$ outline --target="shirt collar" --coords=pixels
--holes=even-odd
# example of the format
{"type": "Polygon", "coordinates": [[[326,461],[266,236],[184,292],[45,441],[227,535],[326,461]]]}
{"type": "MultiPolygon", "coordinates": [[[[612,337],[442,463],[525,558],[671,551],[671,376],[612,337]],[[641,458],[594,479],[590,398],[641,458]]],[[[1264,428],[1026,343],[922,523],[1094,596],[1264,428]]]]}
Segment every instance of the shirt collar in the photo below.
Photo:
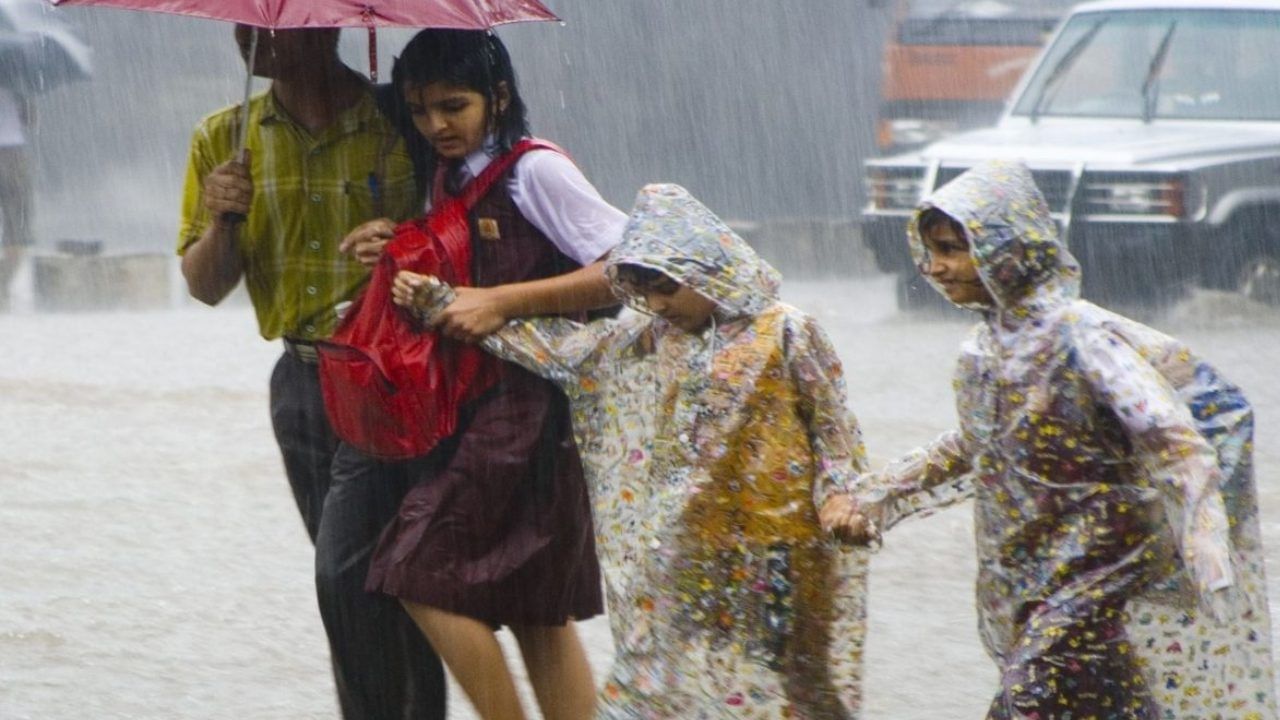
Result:
{"type": "Polygon", "coordinates": [[[495,136],[489,136],[482,147],[472,152],[464,159],[463,164],[466,170],[468,180],[479,176],[499,153],[499,146],[495,136]]]}
{"type": "MultiPolygon", "coordinates": [[[[327,135],[335,131],[344,134],[364,129],[369,123],[376,121],[379,114],[371,88],[369,92],[364,92],[358,102],[341,112],[336,122],[321,135],[327,135]]],[[[280,105],[269,88],[259,96],[261,100],[260,123],[283,122],[295,122],[280,105]]]]}

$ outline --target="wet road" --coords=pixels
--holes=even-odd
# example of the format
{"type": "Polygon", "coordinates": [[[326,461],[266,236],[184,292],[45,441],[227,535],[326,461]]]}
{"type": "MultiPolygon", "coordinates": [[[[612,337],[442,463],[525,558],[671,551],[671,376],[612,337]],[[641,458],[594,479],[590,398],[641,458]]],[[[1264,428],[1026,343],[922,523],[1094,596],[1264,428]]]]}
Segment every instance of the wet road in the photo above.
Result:
{"type": "MultiPolygon", "coordinates": [[[[0,717],[12,719],[337,718],[323,637],[312,590],[310,549],[282,475],[267,412],[267,376],[279,349],[256,338],[252,315],[244,306],[209,310],[191,306],[150,314],[0,315],[0,717]]],[[[968,505],[895,530],[873,562],[866,690],[868,719],[981,718],[995,683],[994,671],[979,647],[972,608],[972,524],[968,505]]],[[[954,423],[949,378],[955,348],[967,327],[961,322],[902,317],[893,310],[891,285],[883,278],[845,283],[792,283],[786,297],[821,318],[846,363],[851,399],[876,464],[925,440],[954,423]]],[[[1258,409],[1258,480],[1269,558],[1280,557],[1280,386],[1273,369],[1280,350],[1280,312],[1204,293],[1152,319],[1154,325],[1184,338],[1246,390],[1258,409]]],[[[582,626],[596,668],[603,671],[611,653],[606,625],[598,619],[582,626]]],[[[452,704],[451,719],[472,717],[462,701],[452,704]]],[[[1272,598],[1280,596],[1273,563],[1272,598]]]]}

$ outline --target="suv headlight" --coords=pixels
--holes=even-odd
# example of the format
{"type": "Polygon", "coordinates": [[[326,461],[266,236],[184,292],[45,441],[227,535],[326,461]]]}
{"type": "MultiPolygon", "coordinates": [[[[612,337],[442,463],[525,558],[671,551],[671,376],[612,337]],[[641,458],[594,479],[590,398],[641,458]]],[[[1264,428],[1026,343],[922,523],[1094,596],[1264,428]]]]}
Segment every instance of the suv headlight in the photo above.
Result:
{"type": "Polygon", "coordinates": [[[911,118],[889,118],[879,120],[877,131],[877,143],[881,150],[896,148],[901,149],[922,146],[959,131],[960,123],[954,120],[938,120],[911,118]]]}
{"type": "Polygon", "coordinates": [[[1173,219],[1180,219],[1187,216],[1188,196],[1185,179],[1179,176],[1144,174],[1107,174],[1084,178],[1083,189],[1084,212],[1089,215],[1126,215],[1157,216],[1173,219]]]}
{"type": "Polygon", "coordinates": [[[894,167],[874,166],[867,169],[866,189],[869,200],[869,211],[909,211],[914,209],[920,200],[923,188],[924,168],[914,167],[894,167]]]}

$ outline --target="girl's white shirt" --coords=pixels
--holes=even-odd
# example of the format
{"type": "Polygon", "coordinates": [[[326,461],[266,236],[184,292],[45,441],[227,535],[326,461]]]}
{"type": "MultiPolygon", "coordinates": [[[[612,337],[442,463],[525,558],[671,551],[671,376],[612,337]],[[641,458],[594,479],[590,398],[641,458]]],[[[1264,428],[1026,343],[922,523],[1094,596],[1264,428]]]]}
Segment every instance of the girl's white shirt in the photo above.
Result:
{"type": "MultiPolygon", "coordinates": [[[[512,200],[521,214],[550,240],[562,253],[584,266],[599,260],[620,242],[628,216],[608,203],[571,160],[563,154],[548,150],[530,150],[516,162],[508,187],[512,200]]],[[[489,164],[497,152],[492,146],[474,151],[463,162],[464,182],[478,176],[489,164]]]]}

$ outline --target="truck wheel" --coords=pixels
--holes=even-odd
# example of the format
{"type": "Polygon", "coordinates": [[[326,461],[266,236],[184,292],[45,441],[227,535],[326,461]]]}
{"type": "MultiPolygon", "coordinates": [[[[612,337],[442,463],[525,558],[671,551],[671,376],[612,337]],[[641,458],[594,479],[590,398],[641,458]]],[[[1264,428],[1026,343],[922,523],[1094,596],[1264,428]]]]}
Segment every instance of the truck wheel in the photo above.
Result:
{"type": "Polygon", "coordinates": [[[1269,250],[1258,250],[1247,260],[1242,263],[1239,270],[1237,288],[1240,293],[1249,299],[1274,306],[1280,306],[1280,256],[1269,250]]]}

